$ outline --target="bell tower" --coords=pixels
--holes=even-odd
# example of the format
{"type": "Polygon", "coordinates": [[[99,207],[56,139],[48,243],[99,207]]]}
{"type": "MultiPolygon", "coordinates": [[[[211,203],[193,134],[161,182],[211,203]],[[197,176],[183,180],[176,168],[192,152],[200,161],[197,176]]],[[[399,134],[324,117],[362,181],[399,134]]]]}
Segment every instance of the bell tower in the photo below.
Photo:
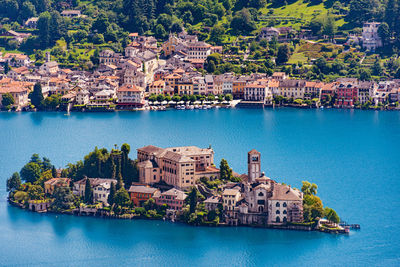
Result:
{"type": "Polygon", "coordinates": [[[249,183],[254,183],[256,178],[259,178],[261,175],[261,153],[254,149],[249,152],[248,153],[248,171],[249,183]]]}

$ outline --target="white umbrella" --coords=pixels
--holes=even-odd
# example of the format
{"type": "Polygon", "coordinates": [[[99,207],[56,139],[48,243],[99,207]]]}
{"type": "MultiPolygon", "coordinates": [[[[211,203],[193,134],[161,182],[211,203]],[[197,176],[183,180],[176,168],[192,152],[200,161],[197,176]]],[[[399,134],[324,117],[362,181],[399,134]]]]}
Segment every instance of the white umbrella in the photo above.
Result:
{"type": "Polygon", "coordinates": [[[154,104],[156,105],[161,104],[157,101],[155,101],[154,104]]]}
{"type": "Polygon", "coordinates": [[[166,105],[168,102],[164,100],[164,101],[161,102],[162,105],[166,105]]]}
{"type": "Polygon", "coordinates": [[[194,104],[201,104],[201,102],[199,101],[195,101],[194,104]]]}
{"type": "Polygon", "coordinates": [[[226,101],[221,102],[224,104],[228,104],[230,102],[226,101]]]}
{"type": "Polygon", "coordinates": [[[176,104],[184,104],[184,101],[180,101],[176,104]]]}
{"type": "Polygon", "coordinates": [[[216,101],[213,101],[213,104],[218,104],[220,102],[216,101]]]}
{"type": "Polygon", "coordinates": [[[176,102],[174,101],[169,101],[168,104],[176,104],[176,102]]]}

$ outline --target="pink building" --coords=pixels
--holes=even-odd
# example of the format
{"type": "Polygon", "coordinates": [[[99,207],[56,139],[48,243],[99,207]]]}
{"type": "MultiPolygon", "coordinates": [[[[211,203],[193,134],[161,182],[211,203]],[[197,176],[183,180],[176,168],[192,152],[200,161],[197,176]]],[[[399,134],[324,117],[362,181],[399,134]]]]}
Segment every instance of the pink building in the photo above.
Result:
{"type": "Polygon", "coordinates": [[[349,83],[341,83],[337,88],[337,97],[335,105],[338,107],[345,107],[350,108],[354,107],[354,103],[357,101],[358,92],[357,87],[353,85],[355,84],[349,83]]]}
{"type": "Polygon", "coordinates": [[[167,204],[168,208],[171,209],[177,210],[181,210],[184,205],[184,200],[186,199],[187,195],[182,191],[175,188],[173,188],[161,194],[158,196],[156,195],[152,196],[156,199],[156,204],[159,205],[167,204]]]}

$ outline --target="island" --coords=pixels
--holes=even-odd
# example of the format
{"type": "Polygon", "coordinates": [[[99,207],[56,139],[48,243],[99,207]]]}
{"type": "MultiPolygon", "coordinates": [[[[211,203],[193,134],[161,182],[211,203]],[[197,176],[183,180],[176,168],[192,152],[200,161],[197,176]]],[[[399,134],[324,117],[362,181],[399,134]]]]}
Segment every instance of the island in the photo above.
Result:
{"type": "Polygon", "coordinates": [[[48,212],[85,216],[96,216],[106,218],[137,219],[151,219],[168,220],[198,226],[249,226],[270,228],[328,232],[333,233],[349,233],[350,226],[343,224],[337,214],[332,208],[324,207],[322,201],[317,195],[317,185],[303,180],[301,190],[285,183],[280,183],[268,177],[261,170],[261,153],[254,149],[248,152],[247,159],[248,173],[240,175],[232,170],[226,160],[222,159],[218,169],[214,163],[214,151],[211,146],[204,148],[193,146],[162,148],[151,145],[137,149],[137,160],[129,158],[130,148],[129,144],[123,144],[120,149],[116,144],[112,150],[96,148],[77,163],[70,163],[64,168],[57,169],[48,158],[33,154],[29,162],[7,180],[8,199],[10,204],[30,211],[43,213],[48,212]]]}

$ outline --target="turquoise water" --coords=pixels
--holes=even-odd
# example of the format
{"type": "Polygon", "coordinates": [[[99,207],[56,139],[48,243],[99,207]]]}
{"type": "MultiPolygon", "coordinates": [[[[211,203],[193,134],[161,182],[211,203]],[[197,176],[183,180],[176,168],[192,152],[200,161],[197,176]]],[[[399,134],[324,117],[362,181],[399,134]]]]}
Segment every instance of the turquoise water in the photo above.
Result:
{"type": "Polygon", "coordinates": [[[69,116],[59,113],[0,113],[0,265],[99,266],[113,266],[119,264],[164,266],[211,265],[313,266],[322,265],[363,266],[377,265],[386,266],[399,266],[400,200],[400,112],[354,111],[350,110],[246,109],[228,110],[100,113],[93,114],[74,113],[69,116]],[[246,153],[254,147],[262,153],[262,167],[268,177],[299,187],[304,179],[319,184],[318,194],[327,206],[334,208],[345,221],[361,224],[361,230],[352,232],[349,236],[339,236],[319,233],[246,228],[217,228],[195,227],[158,221],[128,221],[54,215],[43,215],[25,211],[9,206],[6,201],[5,181],[15,170],[19,170],[34,152],[49,157],[56,166],[60,167],[69,162],[78,160],[95,146],[111,148],[115,144],[129,143],[132,149],[150,144],[165,146],[198,145],[206,148],[210,143],[215,150],[217,163],[223,156],[238,173],[246,172],[246,153]]]}

